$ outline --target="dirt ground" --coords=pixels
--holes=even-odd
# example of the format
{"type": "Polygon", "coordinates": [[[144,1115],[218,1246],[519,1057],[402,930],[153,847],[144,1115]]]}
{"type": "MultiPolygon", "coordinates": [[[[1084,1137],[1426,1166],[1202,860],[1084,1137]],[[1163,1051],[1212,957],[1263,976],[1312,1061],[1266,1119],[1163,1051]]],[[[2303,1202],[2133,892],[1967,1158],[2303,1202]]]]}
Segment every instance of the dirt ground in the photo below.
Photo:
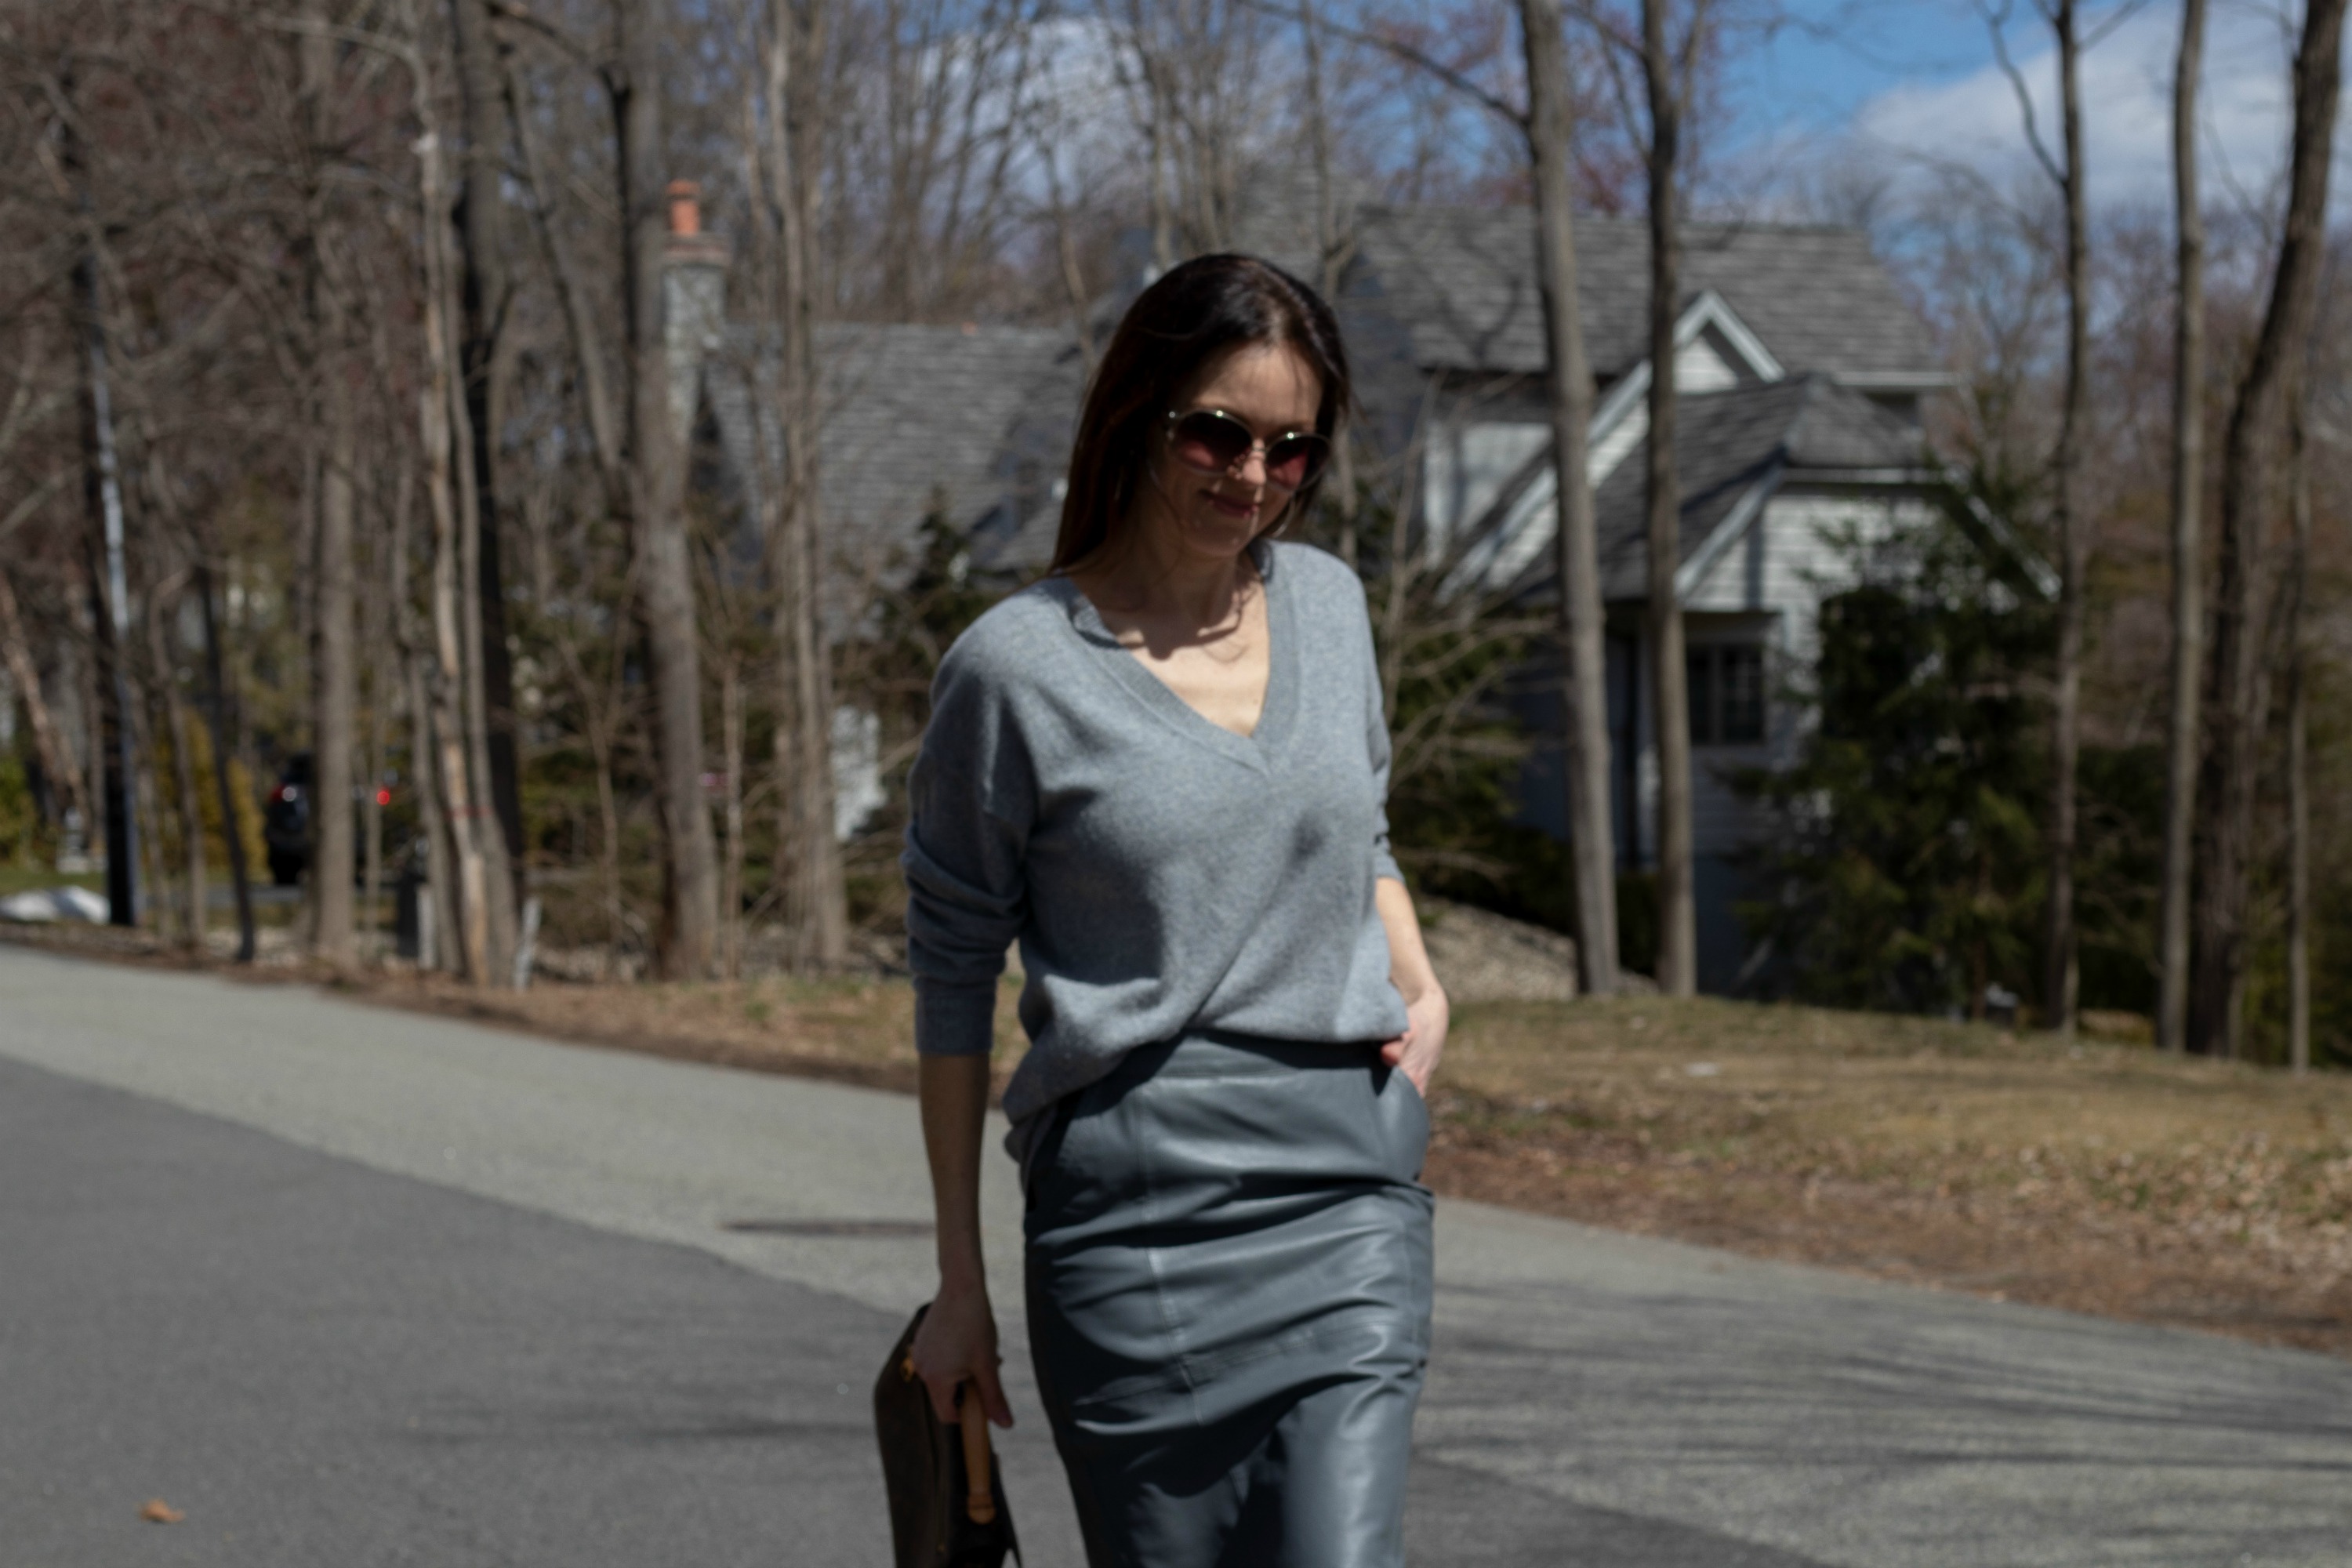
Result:
{"type": "MultiPolygon", "coordinates": [[[[2161,1058],[2142,1044],[2010,1033],[1991,1026],[1808,1008],[1649,997],[1462,1003],[1433,1098],[1434,1132],[1427,1178],[1439,1191],[1592,1223],[1911,1282],[2352,1355],[2352,1078],[2329,1073],[2300,1080],[2254,1068],[2161,1058]]],[[[898,1089],[912,1087],[911,990],[886,977],[664,984],[541,984],[526,993],[480,993],[436,977],[389,971],[328,982],[366,1000],[518,1026],[563,1040],[898,1089]]],[[[135,934],[35,927],[9,938],[150,962],[166,962],[135,934]]],[[[999,1011],[999,1081],[1020,1054],[1009,983],[999,1011]]],[[[252,976],[319,979],[297,963],[280,963],[252,976]]],[[[1555,968],[1560,955],[1536,943],[1535,960],[1555,968]]],[[[1514,989],[1490,975],[1473,993],[1514,989]]]]}

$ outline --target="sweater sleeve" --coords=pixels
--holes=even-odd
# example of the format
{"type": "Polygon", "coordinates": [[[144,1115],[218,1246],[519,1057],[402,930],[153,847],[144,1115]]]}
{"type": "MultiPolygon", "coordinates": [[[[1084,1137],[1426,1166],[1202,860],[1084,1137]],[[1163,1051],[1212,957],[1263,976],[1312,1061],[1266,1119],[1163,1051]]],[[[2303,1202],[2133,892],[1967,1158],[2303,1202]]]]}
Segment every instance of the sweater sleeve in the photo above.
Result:
{"type": "Polygon", "coordinates": [[[915,1044],[925,1056],[985,1056],[992,1050],[997,988],[1008,950],[1027,916],[1024,858],[1035,801],[1034,775],[1002,689],[982,659],[959,658],[952,649],[934,685],[932,715],[909,780],[910,816],[901,863],[908,892],[908,960],[916,989],[915,1044]]]}

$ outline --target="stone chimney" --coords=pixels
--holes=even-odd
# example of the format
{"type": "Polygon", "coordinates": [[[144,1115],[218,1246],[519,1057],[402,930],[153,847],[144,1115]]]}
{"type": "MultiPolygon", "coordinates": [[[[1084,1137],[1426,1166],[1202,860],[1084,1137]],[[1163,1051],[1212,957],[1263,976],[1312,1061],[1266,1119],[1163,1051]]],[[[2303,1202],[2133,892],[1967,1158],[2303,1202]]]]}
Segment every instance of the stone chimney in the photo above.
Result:
{"type": "Polygon", "coordinates": [[[670,371],[672,412],[680,441],[690,439],[707,361],[719,350],[725,320],[726,280],[730,260],[729,247],[719,237],[703,232],[698,184],[677,179],[667,185],[668,229],[665,260],[666,345],[670,371]]]}

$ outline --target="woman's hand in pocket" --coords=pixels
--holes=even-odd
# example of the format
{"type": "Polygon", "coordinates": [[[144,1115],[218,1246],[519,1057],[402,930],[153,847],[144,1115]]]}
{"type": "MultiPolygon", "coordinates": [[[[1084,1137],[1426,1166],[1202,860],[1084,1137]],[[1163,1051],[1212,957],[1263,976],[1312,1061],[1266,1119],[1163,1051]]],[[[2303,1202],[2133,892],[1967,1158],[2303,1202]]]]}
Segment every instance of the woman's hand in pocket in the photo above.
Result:
{"type": "Polygon", "coordinates": [[[1401,1068],[1425,1098],[1442,1056],[1450,1023],[1450,1005],[1442,987],[1432,983],[1406,999],[1408,1021],[1404,1034],[1383,1044],[1381,1058],[1388,1065],[1401,1068]]]}
{"type": "Polygon", "coordinates": [[[956,1390],[968,1380],[975,1386],[989,1419],[999,1427],[1012,1427],[1014,1419],[1000,1382],[997,1331],[984,1286],[955,1287],[943,1283],[916,1334],[910,1352],[917,1373],[928,1388],[935,1414],[941,1422],[952,1425],[958,1420],[956,1390]]]}

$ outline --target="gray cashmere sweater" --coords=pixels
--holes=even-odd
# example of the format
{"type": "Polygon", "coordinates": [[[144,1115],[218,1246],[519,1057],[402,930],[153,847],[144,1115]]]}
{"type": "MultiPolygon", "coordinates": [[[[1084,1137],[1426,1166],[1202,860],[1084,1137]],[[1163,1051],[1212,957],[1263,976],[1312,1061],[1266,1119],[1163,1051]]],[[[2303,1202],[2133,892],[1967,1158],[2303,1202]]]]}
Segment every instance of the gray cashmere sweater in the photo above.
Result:
{"type": "Polygon", "coordinates": [[[992,607],[950,648],[933,685],[931,718],[913,772],[904,868],[919,1053],[971,1056],[991,1050],[995,994],[1008,947],[1017,939],[1025,979],[1019,1016],[1033,1045],[1003,1097],[1015,1155],[1023,1159],[1049,1107],[1108,1073],[1129,1050],[1197,1030],[1227,1031],[1292,1042],[1372,1042],[1401,1035],[1407,1020],[1372,896],[1376,878],[1400,876],[1388,849],[1385,803],[1390,751],[1363,590],[1348,566],[1310,546],[1266,542],[1254,548],[1266,587],[1272,671],[1256,731],[1245,739],[1204,720],[1116,640],[1085,595],[1065,578],[1047,578],[992,607]]]}

